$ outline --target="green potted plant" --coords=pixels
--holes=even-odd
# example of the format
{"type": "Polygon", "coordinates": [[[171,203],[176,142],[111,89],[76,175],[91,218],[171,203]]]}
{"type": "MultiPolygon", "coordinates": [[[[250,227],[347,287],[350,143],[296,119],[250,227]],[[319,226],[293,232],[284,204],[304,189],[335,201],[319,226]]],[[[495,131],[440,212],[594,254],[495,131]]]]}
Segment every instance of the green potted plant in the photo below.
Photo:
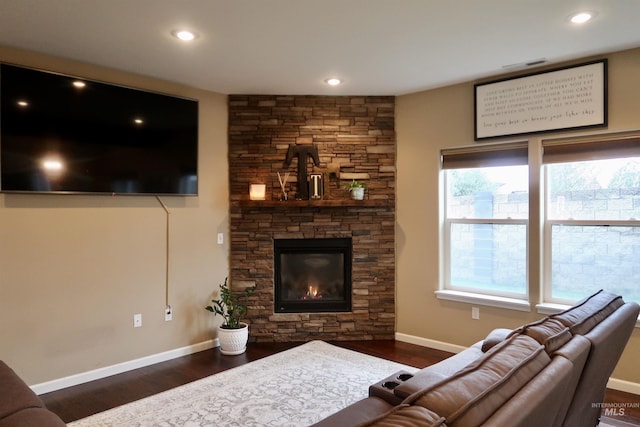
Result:
{"type": "Polygon", "coordinates": [[[354,179],[343,187],[345,190],[350,192],[352,199],[357,200],[363,200],[364,196],[365,184],[354,179]]]}
{"type": "Polygon", "coordinates": [[[248,339],[248,327],[247,323],[241,321],[241,318],[247,311],[246,299],[255,291],[256,286],[248,288],[241,292],[233,292],[228,285],[228,278],[225,278],[224,284],[220,284],[219,299],[211,299],[211,305],[206,306],[205,309],[213,314],[222,316],[223,322],[218,328],[218,339],[220,343],[220,352],[225,355],[235,355],[245,353],[248,339]]]}

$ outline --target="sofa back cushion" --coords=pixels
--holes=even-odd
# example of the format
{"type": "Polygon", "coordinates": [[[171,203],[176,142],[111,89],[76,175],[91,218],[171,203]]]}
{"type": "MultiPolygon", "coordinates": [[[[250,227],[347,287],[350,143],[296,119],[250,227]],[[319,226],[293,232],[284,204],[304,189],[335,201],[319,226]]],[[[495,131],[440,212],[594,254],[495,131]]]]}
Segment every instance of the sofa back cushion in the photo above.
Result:
{"type": "Polygon", "coordinates": [[[551,318],[545,318],[536,322],[530,323],[515,331],[527,335],[534,339],[539,343],[545,346],[546,352],[551,355],[552,354],[572,339],[572,335],[570,329],[558,320],[551,318]]]}
{"type": "Polygon", "coordinates": [[[489,417],[543,369],[551,361],[543,346],[530,337],[518,334],[511,337],[494,347],[477,360],[449,378],[418,392],[406,399],[405,403],[424,407],[444,417],[448,426],[477,426],[489,417]]]}
{"type": "Polygon", "coordinates": [[[563,324],[568,327],[573,335],[583,335],[589,332],[594,327],[624,304],[622,297],[618,295],[602,290],[600,290],[574,306],[560,313],[550,316],[551,318],[556,319],[563,324]]]}

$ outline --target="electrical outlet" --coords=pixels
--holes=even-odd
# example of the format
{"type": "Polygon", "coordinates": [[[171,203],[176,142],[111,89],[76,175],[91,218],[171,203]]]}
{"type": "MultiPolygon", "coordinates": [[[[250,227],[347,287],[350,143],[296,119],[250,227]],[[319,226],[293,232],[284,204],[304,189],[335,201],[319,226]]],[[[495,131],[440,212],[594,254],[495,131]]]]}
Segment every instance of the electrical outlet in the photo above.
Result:
{"type": "Polygon", "coordinates": [[[142,314],[134,314],[134,318],[133,323],[134,328],[137,328],[142,326],[142,314]]]}
{"type": "Polygon", "coordinates": [[[217,242],[220,246],[221,245],[224,243],[224,234],[222,233],[218,233],[217,236],[217,242]]]}
{"type": "Polygon", "coordinates": [[[172,310],[171,306],[167,306],[165,309],[165,321],[171,321],[172,319],[172,310]]]}
{"type": "Polygon", "coordinates": [[[472,307],[472,319],[477,320],[479,320],[479,316],[480,316],[479,312],[479,308],[477,307],[472,307]]]}

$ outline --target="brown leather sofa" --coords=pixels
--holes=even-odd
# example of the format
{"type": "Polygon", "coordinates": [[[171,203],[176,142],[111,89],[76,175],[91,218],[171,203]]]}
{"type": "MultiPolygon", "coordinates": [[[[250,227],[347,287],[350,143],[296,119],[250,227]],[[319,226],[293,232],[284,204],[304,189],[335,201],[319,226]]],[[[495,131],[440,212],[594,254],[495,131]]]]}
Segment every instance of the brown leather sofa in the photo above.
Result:
{"type": "Polygon", "coordinates": [[[565,311],[542,319],[514,330],[500,329],[493,331],[482,341],[454,356],[410,375],[401,371],[370,387],[368,397],[315,424],[316,427],[364,426],[389,427],[438,426],[461,427],[488,426],[532,427],[547,426],[587,427],[597,425],[608,379],[613,371],[634,328],[640,309],[637,303],[625,303],[620,296],[604,291],[600,291],[565,311]]]}
{"type": "Polygon", "coordinates": [[[0,427],[64,427],[66,424],[55,414],[47,410],[40,398],[36,395],[12,369],[7,366],[4,362],[0,361],[0,427]]]}

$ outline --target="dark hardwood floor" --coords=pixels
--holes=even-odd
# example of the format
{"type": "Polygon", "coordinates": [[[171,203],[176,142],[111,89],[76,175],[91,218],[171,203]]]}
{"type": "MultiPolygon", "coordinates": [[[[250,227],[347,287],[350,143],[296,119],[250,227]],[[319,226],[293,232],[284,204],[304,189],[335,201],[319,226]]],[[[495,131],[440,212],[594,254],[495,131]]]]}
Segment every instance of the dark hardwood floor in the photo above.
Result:
{"type": "MultiPolygon", "coordinates": [[[[302,344],[303,343],[250,343],[247,352],[238,356],[222,356],[217,349],[208,350],[139,369],[42,395],[40,396],[48,408],[59,415],[66,423],[176,387],[302,344]]],[[[451,356],[450,353],[392,340],[375,340],[373,341],[343,341],[330,343],[346,348],[419,368],[425,367],[451,356]]],[[[606,403],[630,403],[637,407],[640,400],[640,396],[612,390],[608,390],[605,399],[606,403]]],[[[622,421],[640,426],[640,408],[626,408],[624,416],[614,417],[618,421],[622,421]]]]}

